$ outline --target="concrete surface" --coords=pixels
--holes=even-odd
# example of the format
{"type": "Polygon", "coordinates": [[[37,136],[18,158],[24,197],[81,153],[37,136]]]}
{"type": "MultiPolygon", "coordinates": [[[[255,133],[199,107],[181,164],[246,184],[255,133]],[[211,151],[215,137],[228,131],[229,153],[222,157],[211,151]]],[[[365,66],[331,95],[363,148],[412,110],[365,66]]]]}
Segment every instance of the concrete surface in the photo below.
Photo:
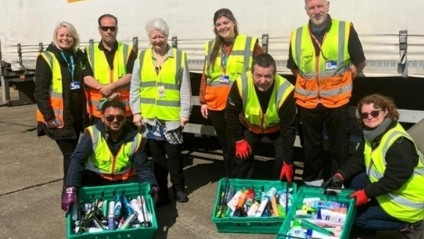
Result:
{"type": "MultiPolygon", "coordinates": [[[[60,201],[62,166],[60,151],[54,141],[46,137],[37,137],[35,130],[35,104],[10,107],[0,107],[0,158],[1,162],[0,173],[0,238],[11,239],[40,239],[53,238],[57,239],[66,238],[64,213],[60,208],[60,201]]],[[[218,233],[214,224],[211,219],[212,206],[215,195],[217,181],[224,176],[224,168],[220,151],[212,150],[214,139],[196,139],[188,140],[184,158],[187,190],[190,201],[184,204],[179,203],[157,208],[157,216],[159,228],[155,235],[154,239],[195,238],[208,239],[218,238],[231,239],[229,238],[251,239],[258,238],[273,239],[276,235],[218,233]]],[[[273,163],[265,158],[259,158],[257,165],[258,178],[267,179],[273,163]]],[[[373,238],[398,238],[396,234],[390,233],[385,233],[373,238]]],[[[11,96],[16,98],[16,93],[11,89],[11,96]]]]}

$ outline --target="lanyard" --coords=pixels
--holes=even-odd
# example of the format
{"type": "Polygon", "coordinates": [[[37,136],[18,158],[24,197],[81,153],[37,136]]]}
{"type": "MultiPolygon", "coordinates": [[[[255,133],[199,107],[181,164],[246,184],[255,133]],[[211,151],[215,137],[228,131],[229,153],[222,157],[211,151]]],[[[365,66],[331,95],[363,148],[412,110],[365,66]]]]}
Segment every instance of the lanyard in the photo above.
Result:
{"type": "Polygon", "coordinates": [[[62,50],[61,52],[60,52],[63,59],[64,59],[68,66],[68,70],[70,71],[71,76],[71,80],[74,81],[74,76],[75,68],[74,59],[72,55],[70,55],[70,63],[69,63],[67,58],[63,52],[62,50]]]}
{"type": "MultiPolygon", "coordinates": [[[[316,37],[310,32],[310,34],[315,43],[317,44],[321,54],[322,54],[322,55],[324,59],[324,60],[328,60],[328,59],[324,54],[322,50],[322,47],[320,43],[316,37]]],[[[327,33],[326,32],[323,38],[323,42],[326,37],[327,33]]]]}
{"type": "Polygon", "coordinates": [[[221,63],[221,67],[224,75],[226,75],[226,68],[228,60],[229,57],[232,51],[233,46],[232,45],[230,50],[227,55],[224,50],[224,45],[222,48],[221,63]]]}

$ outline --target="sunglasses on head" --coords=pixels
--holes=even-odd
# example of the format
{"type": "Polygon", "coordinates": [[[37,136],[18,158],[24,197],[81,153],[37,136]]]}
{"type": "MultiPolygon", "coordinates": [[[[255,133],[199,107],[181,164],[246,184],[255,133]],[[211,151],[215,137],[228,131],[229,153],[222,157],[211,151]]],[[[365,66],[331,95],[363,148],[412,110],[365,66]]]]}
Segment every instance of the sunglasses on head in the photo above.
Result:
{"type": "Polygon", "coordinates": [[[116,26],[100,26],[99,28],[103,31],[107,32],[109,30],[113,32],[117,31],[116,30],[116,26]]]}
{"type": "Polygon", "coordinates": [[[108,122],[112,122],[116,119],[118,122],[122,122],[125,118],[125,116],[123,115],[108,115],[110,116],[105,116],[105,118],[108,122]]]}
{"type": "Polygon", "coordinates": [[[369,115],[370,115],[374,118],[378,117],[380,113],[381,110],[373,110],[375,111],[371,111],[370,113],[365,112],[361,113],[361,118],[364,119],[368,119],[369,115]]]}

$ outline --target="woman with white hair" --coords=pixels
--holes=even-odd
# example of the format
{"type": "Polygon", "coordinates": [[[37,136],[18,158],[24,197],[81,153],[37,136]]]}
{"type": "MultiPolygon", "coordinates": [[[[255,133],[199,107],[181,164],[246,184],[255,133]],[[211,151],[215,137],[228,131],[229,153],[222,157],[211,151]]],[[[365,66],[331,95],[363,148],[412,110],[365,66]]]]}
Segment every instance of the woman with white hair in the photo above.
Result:
{"type": "Polygon", "coordinates": [[[67,173],[70,163],[70,158],[78,142],[79,136],[84,128],[84,121],[86,114],[85,102],[82,75],[82,69],[85,62],[84,54],[79,48],[79,37],[75,28],[71,23],[65,22],[61,22],[55,27],[53,35],[53,42],[48,46],[46,50],[39,55],[36,62],[35,81],[35,92],[34,94],[37,105],[37,132],[38,136],[46,135],[55,140],[60,149],[63,156],[63,164],[64,186],[67,173]]]}
{"type": "Polygon", "coordinates": [[[168,44],[169,26],[162,18],[156,18],[147,22],[146,29],[150,43],[150,47],[140,52],[139,56],[134,65],[130,89],[130,104],[133,114],[133,122],[143,129],[144,137],[147,137],[153,160],[153,169],[159,183],[159,201],[157,205],[164,205],[170,203],[168,191],[167,178],[169,172],[175,199],[179,202],[187,202],[188,200],[185,189],[181,150],[180,147],[183,142],[183,128],[188,121],[191,109],[191,93],[188,64],[185,52],[172,47],[168,44]]]}

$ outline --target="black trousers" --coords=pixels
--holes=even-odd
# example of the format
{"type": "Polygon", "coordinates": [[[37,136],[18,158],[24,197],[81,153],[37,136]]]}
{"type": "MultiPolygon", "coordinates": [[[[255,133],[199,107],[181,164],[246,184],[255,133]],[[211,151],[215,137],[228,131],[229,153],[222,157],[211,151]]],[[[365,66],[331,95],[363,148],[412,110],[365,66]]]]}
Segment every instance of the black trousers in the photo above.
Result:
{"type": "Polygon", "coordinates": [[[233,145],[231,146],[234,147],[232,140],[229,136],[227,128],[227,124],[224,115],[225,110],[219,111],[208,110],[208,116],[211,121],[217,136],[220,145],[223,153],[223,156],[224,164],[226,172],[226,176],[229,177],[232,175],[232,162],[234,158],[234,150],[233,148],[229,148],[229,145],[233,145]]]}
{"type": "Polygon", "coordinates": [[[158,182],[160,188],[160,192],[166,193],[168,188],[168,174],[169,172],[171,182],[173,187],[176,191],[185,191],[185,178],[183,172],[183,167],[181,149],[181,145],[177,144],[171,144],[164,140],[155,140],[149,139],[148,142],[153,161],[153,170],[158,182]]]}
{"type": "Polygon", "coordinates": [[[63,156],[63,188],[66,184],[66,178],[68,171],[70,165],[71,157],[78,143],[78,138],[76,139],[56,140],[55,141],[59,148],[63,156]]]}
{"type": "Polygon", "coordinates": [[[349,157],[349,143],[350,139],[349,132],[349,106],[345,105],[337,108],[327,108],[320,104],[315,109],[309,109],[298,107],[299,111],[300,120],[303,136],[304,161],[303,180],[307,182],[311,182],[321,180],[323,179],[323,163],[327,165],[331,163],[330,172],[329,172],[331,176],[349,157]],[[328,137],[330,155],[330,159],[323,159],[322,149],[324,126],[328,137]]]}
{"type": "MultiPolygon", "coordinates": [[[[232,161],[232,169],[233,169],[231,177],[236,178],[250,179],[254,177],[254,163],[255,165],[254,157],[258,144],[263,137],[266,137],[272,142],[275,154],[274,168],[269,172],[274,179],[278,179],[279,175],[283,162],[283,156],[282,137],[279,131],[274,133],[266,134],[256,134],[252,132],[247,129],[244,129],[243,134],[245,139],[249,144],[252,150],[252,154],[249,158],[244,160],[234,157],[232,161]]],[[[233,142],[234,148],[235,146],[235,142],[233,142]]]]}

